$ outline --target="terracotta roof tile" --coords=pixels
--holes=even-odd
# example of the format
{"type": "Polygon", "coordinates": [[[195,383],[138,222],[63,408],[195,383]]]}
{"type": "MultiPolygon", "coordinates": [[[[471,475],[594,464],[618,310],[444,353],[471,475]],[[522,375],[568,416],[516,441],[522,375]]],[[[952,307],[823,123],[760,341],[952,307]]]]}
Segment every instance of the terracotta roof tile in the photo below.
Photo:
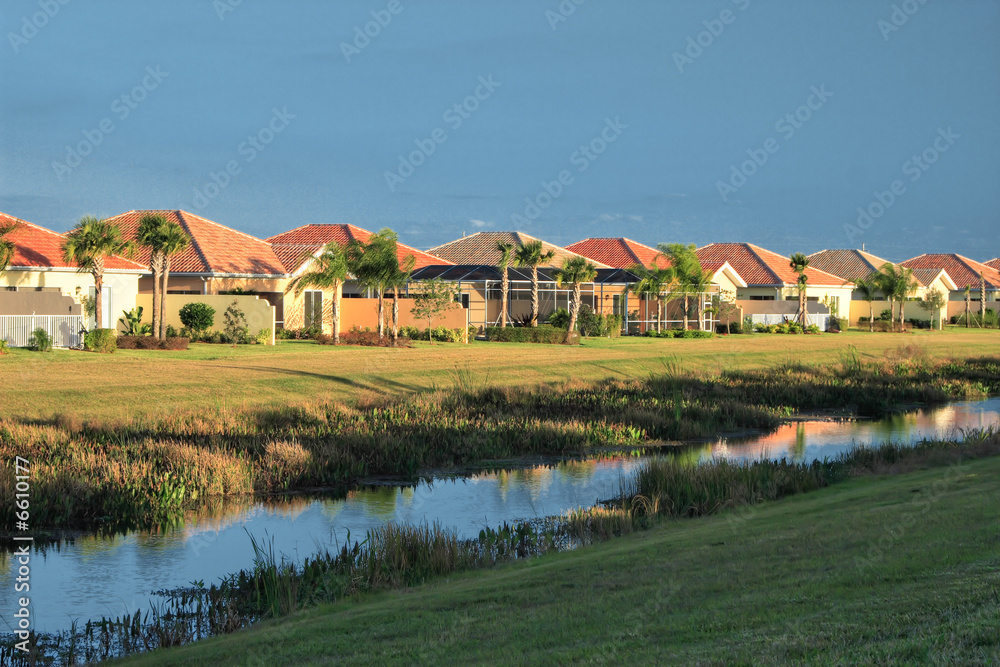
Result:
{"type": "MultiPolygon", "coordinates": [[[[432,248],[428,252],[455,264],[464,265],[479,265],[496,266],[500,259],[500,253],[496,246],[498,242],[511,243],[516,248],[539,239],[520,232],[478,232],[469,236],[432,248]]],[[[579,255],[573,251],[542,241],[543,251],[552,250],[555,254],[553,260],[541,266],[550,267],[561,267],[565,260],[579,255]]],[[[597,268],[614,268],[598,260],[588,257],[597,268]]]]}
{"type": "MultiPolygon", "coordinates": [[[[353,240],[365,243],[372,236],[371,232],[350,224],[309,224],[268,238],[267,242],[271,244],[289,273],[295,272],[302,266],[304,255],[311,255],[330,242],[334,242],[343,247],[353,240]]],[[[410,256],[414,257],[414,270],[433,265],[451,265],[451,262],[403,244],[399,243],[397,252],[400,263],[410,256]]]]}
{"type": "Polygon", "coordinates": [[[1000,270],[1000,258],[996,258],[983,263],[990,267],[995,269],[1000,270]]]}
{"type": "MultiPolygon", "coordinates": [[[[0,212],[0,225],[15,224],[19,227],[8,236],[14,243],[15,251],[9,266],[20,268],[63,268],[78,269],[77,265],[64,262],[62,255],[62,245],[65,239],[64,235],[0,212]]],[[[106,259],[105,268],[111,270],[144,270],[147,266],[123,257],[113,256],[106,259]]]]}
{"type": "Polygon", "coordinates": [[[867,278],[889,261],[861,250],[853,249],[828,249],[809,255],[810,266],[849,281],[854,281],[867,278]]]}
{"type": "Polygon", "coordinates": [[[975,290],[979,284],[981,271],[986,282],[987,289],[995,290],[1000,288],[1000,272],[995,268],[957,254],[924,254],[900,263],[904,266],[913,269],[944,269],[960,289],[970,285],[975,290]]]}
{"type": "Polygon", "coordinates": [[[637,264],[647,267],[655,263],[658,268],[668,268],[670,264],[669,260],[656,249],[623,237],[615,238],[589,238],[567,246],[566,249],[607,265],[614,268],[628,269],[637,264]]]}
{"type": "MultiPolygon", "coordinates": [[[[148,213],[163,215],[169,220],[177,223],[191,236],[191,243],[188,248],[171,258],[171,273],[203,273],[207,274],[284,276],[287,272],[269,244],[260,239],[182,210],[133,210],[109,219],[109,222],[119,227],[126,238],[135,239],[141,217],[148,213]]],[[[150,251],[141,247],[136,250],[136,259],[148,266],[150,251]]]]}
{"type": "MultiPolygon", "coordinates": [[[[727,261],[749,286],[792,286],[797,284],[798,275],[789,266],[789,258],[748,243],[713,243],[700,248],[696,252],[704,267],[709,263],[721,263],[727,261]]],[[[805,272],[810,286],[840,287],[849,281],[811,266],[805,272]]]]}

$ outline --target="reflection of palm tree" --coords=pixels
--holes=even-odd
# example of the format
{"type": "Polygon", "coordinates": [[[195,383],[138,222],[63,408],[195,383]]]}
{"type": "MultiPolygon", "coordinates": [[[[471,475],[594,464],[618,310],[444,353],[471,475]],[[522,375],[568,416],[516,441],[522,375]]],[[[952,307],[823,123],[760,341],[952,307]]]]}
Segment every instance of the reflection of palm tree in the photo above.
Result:
{"type": "Polygon", "coordinates": [[[806,431],[804,422],[798,422],[796,428],[796,433],[795,442],[792,451],[792,460],[801,461],[805,459],[806,447],[806,431]]]}

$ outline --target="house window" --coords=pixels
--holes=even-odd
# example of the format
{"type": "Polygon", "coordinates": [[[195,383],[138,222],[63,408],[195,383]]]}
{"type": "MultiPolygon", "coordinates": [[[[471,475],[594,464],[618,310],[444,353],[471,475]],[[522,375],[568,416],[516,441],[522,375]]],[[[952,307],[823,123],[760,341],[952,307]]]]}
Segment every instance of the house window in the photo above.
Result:
{"type": "Polygon", "coordinates": [[[759,301],[764,301],[775,300],[775,296],[771,295],[750,295],[748,300],[759,301]]]}
{"type": "Polygon", "coordinates": [[[455,296],[455,302],[460,303],[464,309],[468,309],[470,302],[470,295],[466,293],[462,293],[455,296]]]}
{"type": "Polygon", "coordinates": [[[304,326],[307,328],[315,327],[322,328],[323,299],[323,295],[322,291],[314,290],[309,290],[304,292],[304,326]]]}
{"type": "Polygon", "coordinates": [[[622,315],[622,295],[618,294],[612,295],[612,314],[617,315],[622,315]]]}

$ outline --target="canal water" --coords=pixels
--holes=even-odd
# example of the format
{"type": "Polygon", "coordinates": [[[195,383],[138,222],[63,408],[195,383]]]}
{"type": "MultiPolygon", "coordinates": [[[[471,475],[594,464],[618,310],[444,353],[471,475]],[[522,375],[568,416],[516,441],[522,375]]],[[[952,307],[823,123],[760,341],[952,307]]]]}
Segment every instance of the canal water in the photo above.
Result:
{"type": "MultiPolygon", "coordinates": [[[[52,632],[68,629],[74,620],[83,622],[149,609],[153,591],[189,586],[191,582],[215,583],[227,575],[253,566],[253,554],[248,533],[274,543],[276,553],[298,562],[324,548],[364,538],[367,529],[387,522],[438,523],[464,537],[475,537],[483,527],[560,514],[616,495],[621,479],[641,465],[645,458],[623,456],[541,463],[524,461],[505,470],[462,475],[441,473],[412,486],[386,483],[362,487],[339,499],[319,496],[208,504],[187,516],[182,527],[165,531],[139,531],[112,537],[86,535],[48,547],[32,556],[31,595],[35,631],[52,632]]],[[[672,450],[695,463],[716,457],[735,459],[786,458],[802,461],[831,458],[853,445],[890,441],[910,443],[959,435],[961,430],[1000,425],[1000,397],[984,401],[955,403],[930,410],[901,414],[877,421],[809,421],[787,424],[768,434],[699,443],[672,450]]],[[[0,633],[8,632],[16,600],[14,592],[17,564],[4,552],[0,578],[0,633]]]]}

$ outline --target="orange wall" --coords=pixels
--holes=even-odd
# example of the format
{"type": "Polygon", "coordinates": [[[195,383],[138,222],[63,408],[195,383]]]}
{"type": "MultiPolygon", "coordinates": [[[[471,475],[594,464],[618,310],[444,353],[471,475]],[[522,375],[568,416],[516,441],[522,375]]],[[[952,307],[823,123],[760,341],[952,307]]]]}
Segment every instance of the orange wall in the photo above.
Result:
{"type": "MultiPolygon", "coordinates": [[[[343,298],[341,302],[341,332],[348,331],[355,327],[362,328],[378,329],[377,316],[378,300],[373,298],[343,298]]],[[[461,328],[467,326],[467,311],[461,307],[455,306],[433,320],[432,327],[443,326],[449,328],[461,328]]],[[[419,320],[413,317],[411,310],[415,303],[415,299],[402,297],[399,301],[399,325],[426,328],[427,323],[426,319],[419,320]]],[[[392,307],[392,299],[384,299],[384,309],[387,325],[391,327],[392,307]]]]}

